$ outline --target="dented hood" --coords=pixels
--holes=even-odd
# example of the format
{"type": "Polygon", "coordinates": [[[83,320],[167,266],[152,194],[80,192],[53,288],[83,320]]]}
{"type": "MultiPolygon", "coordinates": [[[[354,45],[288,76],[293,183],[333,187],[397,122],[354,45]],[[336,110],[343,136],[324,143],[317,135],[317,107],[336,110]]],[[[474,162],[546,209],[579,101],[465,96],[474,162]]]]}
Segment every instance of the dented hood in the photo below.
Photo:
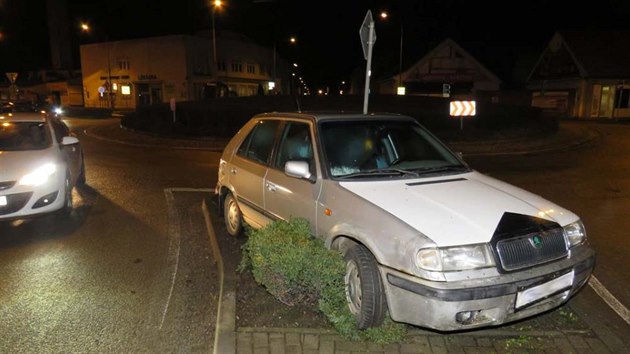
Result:
{"type": "Polygon", "coordinates": [[[575,214],[541,197],[516,187],[476,172],[463,174],[444,176],[433,178],[409,179],[390,181],[360,181],[340,182],[340,186],[363,198],[414,228],[434,241],[437,246],[450,246],[489,242],[493,235],[504,213],[522,214],[556,222],[563,226],[579,219],[575,214]]]}

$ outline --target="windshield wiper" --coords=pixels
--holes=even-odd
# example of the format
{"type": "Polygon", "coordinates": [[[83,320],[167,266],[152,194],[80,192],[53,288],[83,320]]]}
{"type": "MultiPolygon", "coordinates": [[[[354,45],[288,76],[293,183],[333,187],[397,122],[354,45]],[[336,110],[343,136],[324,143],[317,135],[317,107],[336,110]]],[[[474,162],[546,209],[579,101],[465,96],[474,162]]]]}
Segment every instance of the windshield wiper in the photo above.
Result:
{"type": "Polygon", "coordinates": [[[395,168],[391,168],[374,169],[362,171],[359,171],[340,176],[336,178],[343,179],[347,179],[361,177],[389,176],[402,175],[410,175],[416,177],[419,175],[417,172],[403,169],[395,168]]]}
{"type": "Polygon", "coordinates": [[[447,165],[445,166],[430,167],[426,168],[414,169],[414,170],[417,174],[417,175],[437,173],[444,172],[448,172],[467,171],[470,169],[464,165],[447,165]]]}

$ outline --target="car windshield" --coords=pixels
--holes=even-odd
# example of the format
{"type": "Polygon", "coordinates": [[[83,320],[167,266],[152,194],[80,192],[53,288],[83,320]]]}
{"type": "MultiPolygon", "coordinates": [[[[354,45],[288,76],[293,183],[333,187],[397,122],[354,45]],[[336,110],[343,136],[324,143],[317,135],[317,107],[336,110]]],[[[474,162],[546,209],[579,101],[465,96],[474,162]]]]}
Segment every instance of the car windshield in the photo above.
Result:
{"type": "Polygon", "coordinates": [[[49,132],[45,123],[39,122],[2,122],[0,125],[0,150],[37,150],[47,148],[51,143],[51,138],[49,132]]]}
{"type": "Polygon", "coordinates": [[[366,177],[370,178],[399,176],[404,177],[415,177],[428,175],[458,173],[469,170],[453,153],[446,148],[429,133],[418,125],[411,121],[395,120],[355,120],[351,121],[325,121],[320,124],[320,134],[324,148],[327,161],[327,168],[332,177],[343,178],[357,178],[366,177]]]}

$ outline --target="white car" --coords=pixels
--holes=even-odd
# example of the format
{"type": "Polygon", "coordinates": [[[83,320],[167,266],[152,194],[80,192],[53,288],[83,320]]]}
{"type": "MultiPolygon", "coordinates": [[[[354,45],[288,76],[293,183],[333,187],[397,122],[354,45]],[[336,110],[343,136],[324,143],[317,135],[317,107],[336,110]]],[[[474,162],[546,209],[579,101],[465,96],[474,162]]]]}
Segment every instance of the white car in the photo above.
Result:
{"type": "Polygon", "coordinates": [[[227,145],[221,157],[216,191],[229,234],[241,233],[243,221],[256,229],[274,220],[302,217],[310,221],[312,235],[323,239],[328,248],[342,250],[346,260],[346,293],[349,307],[361,328],[380,325],[386,312],[396,321],[442,330],[459,330],[505,323],[541,313],[564,303],[585,284],[594,267],[595,253],[588,243],[584,227],[577,215],[541,197],[474,171],[411,117],[388,114],[346,114],[270,113],[253,117],[227,145]]]}
{"type": "Polygon", "coordinates": [[[0,221],[26,218],[56,211],[69,212],[73,209],[72,188],[85,182],[85,170],[82,149],[77,138],[71,135],[70,131],[63,121],[56,117],[40,113],[0,113],[0,221]]]}

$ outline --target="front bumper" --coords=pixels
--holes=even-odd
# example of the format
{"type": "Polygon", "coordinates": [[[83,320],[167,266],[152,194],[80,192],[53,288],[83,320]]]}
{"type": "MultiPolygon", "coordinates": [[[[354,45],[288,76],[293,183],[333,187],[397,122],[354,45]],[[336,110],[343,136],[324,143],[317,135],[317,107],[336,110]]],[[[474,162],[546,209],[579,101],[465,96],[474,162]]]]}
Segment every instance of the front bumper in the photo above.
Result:
{"type": "Polygon", "coordinates": [[[585,284],[593,270],[595,259],[595,253],[587,244],[571,250],[570,257],[526,270],[482,279],[474,279],[451,282],[436,282],[424,280],[384,267],[380,267],[390,313],[393,320],[444,331],[461,330],[479,327],[499,325],[535,315],[558,306],[565,302],[585,284]],[[566,286],[550,287],[549,293],[534,294],[534,301],[517,305],[517,294],[523,299],[524,295],[532,296],[532,292],[548,286],[542,284],[555,284],[559,280],[570,282],[566,286]]]}
{"type": "Polygon", "coordinates": [[[12,220],[32,217],[56,211],[60,209],[64,206],[64,185],[56,182],[33,188],[30,187],[18,186],[5,190],[0,191],[0,217],[0,221],[12,220]]]}

